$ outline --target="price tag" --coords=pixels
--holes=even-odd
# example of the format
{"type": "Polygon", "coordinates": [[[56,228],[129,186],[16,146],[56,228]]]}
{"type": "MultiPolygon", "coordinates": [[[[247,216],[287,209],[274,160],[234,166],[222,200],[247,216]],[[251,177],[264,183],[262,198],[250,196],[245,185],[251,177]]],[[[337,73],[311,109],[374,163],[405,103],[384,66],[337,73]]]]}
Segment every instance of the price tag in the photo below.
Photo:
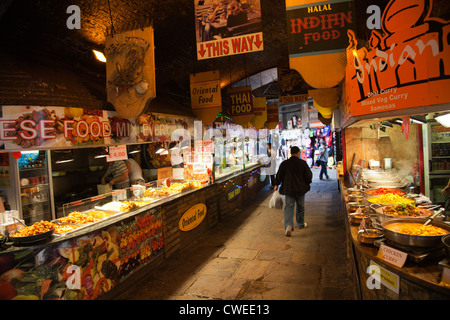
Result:
{"type": "Polygon", "coordinates": [[[109,149],[109,153],[107,157],[107,162],[110,162],[120,160],[124,160],[128,159],[126,145],[120,145],[118,146],[110,146],[109,149]]]}
{"type": "Polygon", "coordinates": [[[379,249],[377,256],[385,261],[390,263],[400,268],[403,267],[404,264],[407,258],[407,253],[398,250],[382,244],[379,249]]]}
{"type": "Polygon", "coordinates": [[[194,147],[195,153],[213,153],[214,151],[214,145],[212,140],[195,140],[194,143],[194,147]]]}

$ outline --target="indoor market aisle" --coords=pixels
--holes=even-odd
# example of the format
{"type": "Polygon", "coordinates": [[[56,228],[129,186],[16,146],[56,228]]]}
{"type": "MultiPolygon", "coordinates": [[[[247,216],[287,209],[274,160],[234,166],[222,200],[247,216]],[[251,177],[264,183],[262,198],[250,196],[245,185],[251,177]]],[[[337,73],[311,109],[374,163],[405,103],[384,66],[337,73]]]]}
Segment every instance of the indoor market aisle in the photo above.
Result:
{"type": "Polygon", "coordinates": [[[116,299],[132,299],[166,300],[177,299],[278,300],[291,300],[306,299],[310,300],[355,299],[350,260],[347,256],[345,229],[340,206],[340,196],[337,187],[336,170],[329,170],[331,181],[320,181],[318,177],[319,169],[313,169],[314,176],[311,191],[307,194],[305,220],[309,224],[306,229],[295,229],[291,237],[286,237],[284,233],[282,210],[269,208],[268,204],[273,191],[267,185],[247,207],[230,214],[217,226],[201,237],[179,256],[168,259],[150,272],[116,299]]]}

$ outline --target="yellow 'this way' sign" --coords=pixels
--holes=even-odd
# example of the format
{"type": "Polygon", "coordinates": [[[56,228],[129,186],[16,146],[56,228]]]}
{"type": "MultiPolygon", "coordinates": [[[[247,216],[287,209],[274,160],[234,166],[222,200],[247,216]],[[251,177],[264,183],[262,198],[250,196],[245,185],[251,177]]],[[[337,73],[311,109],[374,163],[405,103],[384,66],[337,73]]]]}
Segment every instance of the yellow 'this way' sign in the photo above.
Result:
{"type": "Polygon", "coordinates": [[[189,231],[197,227],[203,220],[206,215],[207,209],[206,205],[202,203],[195,205],[186,211],[180,219],[179,222],[179,229],[182,231],[189,231]]]}

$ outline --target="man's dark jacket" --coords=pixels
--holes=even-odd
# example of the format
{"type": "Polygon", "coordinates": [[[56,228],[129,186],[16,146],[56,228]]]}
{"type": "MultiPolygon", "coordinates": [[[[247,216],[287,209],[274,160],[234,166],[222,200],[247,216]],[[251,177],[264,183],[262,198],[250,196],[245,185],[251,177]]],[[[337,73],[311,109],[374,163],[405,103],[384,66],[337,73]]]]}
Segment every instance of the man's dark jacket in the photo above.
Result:
{"type": "Polygon", "coordinates": [[[310,184],[312,181],[312,173],[307,163],[303,160],[295,156],[291,156],[288,160],[283,161],[280,166],[276,175],[276,184],[277,186],[281,184],[281,188],[279,190],[280,194],[287,195],[303,195],[310,190],[310,184]]]}

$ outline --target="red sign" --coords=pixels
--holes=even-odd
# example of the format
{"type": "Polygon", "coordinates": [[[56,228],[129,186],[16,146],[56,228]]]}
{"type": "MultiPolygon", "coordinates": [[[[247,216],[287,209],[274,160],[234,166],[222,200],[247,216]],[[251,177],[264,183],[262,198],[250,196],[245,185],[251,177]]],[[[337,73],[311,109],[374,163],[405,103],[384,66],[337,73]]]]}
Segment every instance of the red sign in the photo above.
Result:
{"type": "Polygon", "coordinates": [[[263,51],[263,39],[262,32],[250,34],[230,38],[226,38],[218,40],[200,43],[197,44],[197,59],[200,60],[211,58],[214,58],[239,54],[259,51],[263,51]]]}

